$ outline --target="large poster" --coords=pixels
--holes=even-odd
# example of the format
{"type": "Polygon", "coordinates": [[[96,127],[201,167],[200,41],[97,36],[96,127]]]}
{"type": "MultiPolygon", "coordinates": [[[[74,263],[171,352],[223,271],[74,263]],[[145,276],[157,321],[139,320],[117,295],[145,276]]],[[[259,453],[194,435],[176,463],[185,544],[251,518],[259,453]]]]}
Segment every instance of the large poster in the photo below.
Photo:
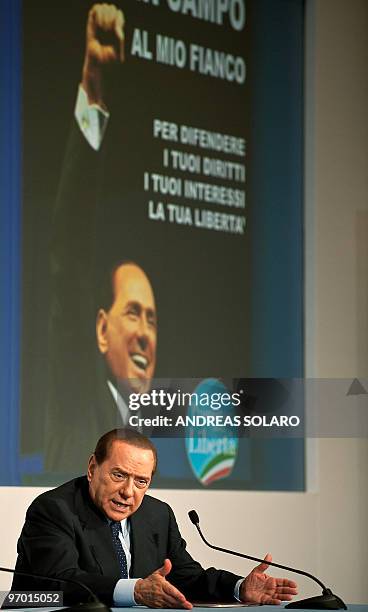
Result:
{"type": "MultiPolygon", "coordinates": [[[[63,0],[55,19],[46,0],[22,3],[23,43],[23,169],[22,242],[23,246],[20,476],[23,483],[55,484],[82,471],[98,437],[110,428],[128,423],[132,412],[129,395],[151,394],[149,406],[139,401],[138,417],[163,416],[162,405],[152,406],[152,399],[176,393],[172,407],[187,415],[204,414],[204,406],[193,405],[194,393],[237,397],[244,390],[260,399],[255,412],[272,411],[269,398],[279,406],[284,400],[285,388],[276,378],[289,379],[302,376],[302,119],[303,7],[300,1],[218,0],[124,0],[108,5],[63,0]],[[179,406],[184,391],[192,397],[179,406]]],[[[205,452],[190,431],[168,433],[162,417],[148,432],[157,440],[160,467],[155,486],[269,489],[304,489],[304,444],[299,438],[253,439],[243,428],[226,434],[224,440],[205,452]]],[[[252,412],[252,402],[241,403],[241,417],[252,412]]]]}

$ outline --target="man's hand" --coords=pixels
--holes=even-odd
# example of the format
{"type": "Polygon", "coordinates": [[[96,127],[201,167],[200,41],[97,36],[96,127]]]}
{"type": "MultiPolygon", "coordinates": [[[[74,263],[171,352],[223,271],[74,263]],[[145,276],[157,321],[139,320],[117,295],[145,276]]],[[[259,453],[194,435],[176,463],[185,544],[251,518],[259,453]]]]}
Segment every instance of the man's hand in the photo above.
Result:
{"type": "Polygon", "coordinates": [[[192,604],[188,602],[183,594],[165,579],[171,570],[172,566],[170,559],[165,559],[163,566],[146,578],[137,581],[135,587],[134,596],[135,600],[138,605],[145,605],[152,608],[179,608],[192,609],[192,604]]]}
{"type": "Polygon", "coordinates": [[[82,85],[87,95],[90,104],[96,104],[105,109],[105,88],[104,83],[108,71],[116,64],[124,61],[124,16],[121,10],[118,10],[116,6],[105,4],[95,4],[89,12],[86,29],[86,46],[82,77],[82,85]]]}
{"type": "Polygon", "coordinates": [[[240,599],[246,603],[250,603],[274,605],[278,605],[283,601],[287,601],[291,600],[293,596],[297,594],[297,584],[293,581],[287,579],[271,577],[265,573],[268,568],[267,561],[272,561],[272,556],[268,553],[265,558],[263,563],[256,567],[252,571],[243,581],[240,588],[240,599]]]}

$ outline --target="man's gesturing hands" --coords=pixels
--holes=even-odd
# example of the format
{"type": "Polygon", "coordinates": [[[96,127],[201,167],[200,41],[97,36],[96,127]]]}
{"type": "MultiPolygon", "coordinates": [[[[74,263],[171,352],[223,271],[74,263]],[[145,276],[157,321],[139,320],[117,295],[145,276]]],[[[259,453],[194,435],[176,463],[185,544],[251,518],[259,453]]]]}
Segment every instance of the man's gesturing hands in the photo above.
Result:
{"type": "Polygon", "coordinates": [[[124,61],[124,16],[121,10],[118,10],[116,6],[105,4],[95,4],[89,12],[86,28],[86,46],[82,77],[82,85],[87,95],[90,104],[97,104],[104,109],[105,103],[104,80],[108,71],[111,66],[124,61]]]}
{"type": "Polygon", "coordinates": [[[283,601],[288,601],[292,599],[292,596],[297,594],[297,586],[295,582],[287,579],[270,577],[265,572],[269,567],[266,561],[272,561],[272,556],[268,553],[265,558],[263,563],[253,569],[251,573],[245,578],[240,587],[240,599],[246,603],[269,604],[278,605],[283,601]]]}
{"type": "MultiPolygon", "coordinates": [[[[271,555],[267,554],[263,563],[253,569],[251,573],[244,579],[241,585],[239,594],[242,601],[246,603],[278,605],[283,601],[287,601],[291,600],[293,596],[297,594],[297,586],[295,582],[287,579],[268,576],[265,572],[268,568],[267,561],[272,561],[271,555]]],[[[177,608],[192,609],[192,605],[179,590],[174,587],[166,578],[172,567],[170,559],[165,559],[163,566],[157,570],[145,579],[141,579],[136,582],[134,595],[137,605],[145,605],[152,608],[177,608]]]]}
{"type": "Polygon", "coordinates": [[[170,559],[165,559],[163,566],[144,579],[141,579],[136,582],[134,594],[135,601],[139,605],[145,605],[152,608],[179,608],[192,609],[192,604],[188,602],[183,594],[165,579],[171,570],[172,566],[170,559]]]}

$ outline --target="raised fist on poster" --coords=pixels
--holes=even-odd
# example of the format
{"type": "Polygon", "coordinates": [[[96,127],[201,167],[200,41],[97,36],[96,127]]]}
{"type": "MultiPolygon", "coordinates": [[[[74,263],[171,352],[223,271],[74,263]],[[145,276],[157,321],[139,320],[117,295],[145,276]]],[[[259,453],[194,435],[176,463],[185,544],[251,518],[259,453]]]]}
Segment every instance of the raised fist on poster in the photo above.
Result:
{"type": "Polygon", "coordinates": [[[86,45],[82,76],[82,85],[87,95],[90,104],[96,104],[102,108],[106,108],[106,80],[110,72],[112,67],[124,61],[124,25],[125,21],[123,12],[114,5],[104,4],[94,4],[89,12],[86,27],[86,45]]]}

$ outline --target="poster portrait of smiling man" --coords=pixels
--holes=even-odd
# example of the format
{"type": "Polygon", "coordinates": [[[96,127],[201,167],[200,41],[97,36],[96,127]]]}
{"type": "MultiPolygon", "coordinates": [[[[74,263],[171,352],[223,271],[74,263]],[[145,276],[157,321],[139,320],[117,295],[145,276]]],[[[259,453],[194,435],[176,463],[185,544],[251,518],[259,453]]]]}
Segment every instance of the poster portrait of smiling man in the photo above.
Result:
{"type": "MultiPolygon", "coordinates": [[[[281,8],[249,0],[230,3],[228,11],[175,10],[178,4],[165,2],[118,2],[110,4],[65,0],[60,7],[61,18],[50,25],[44,0],[23,4],[24,104],[24,228],[21,452],[24,482],[55,483],[78,474],[100,433],[127,424],[129,392],[146,393],[165,384],[178,388],[184,379],[225,381],[250,377],[299,377],[303,371],[302,308],[302,205],[301,198],[302,138],[302,1],[285,8],[285,33],[281,56],[270,53],[279,33],[275,31],[270,12],[281,8]],[[52,100],[41,112],[37,94],[48,76],[52,100]],[[273,156],[271,146],[282,132],[285,145],[273,156]],[[292,122],[287,108],[290,99],[296,102],[292,122]],[[301,37],[288,35],[290,22],[301,37]]],[[[304,446],[284,439],[283,445],[241,442],[234,471],[212,486],[244,488],[285,487],[285,481],[276,481],[280,466],[297,465],[287,487],[303,488],[304,446]],[[264,462],[271,472],[265,476],[252,466],[264,462]]],[[[157,448],[171,459],[162,461],[154,482],[169,486],[198,486],[183,443],[175,455],[167,441],[157,448]],[[172,466],[182,471],[173,477],[172,466]]]]}

